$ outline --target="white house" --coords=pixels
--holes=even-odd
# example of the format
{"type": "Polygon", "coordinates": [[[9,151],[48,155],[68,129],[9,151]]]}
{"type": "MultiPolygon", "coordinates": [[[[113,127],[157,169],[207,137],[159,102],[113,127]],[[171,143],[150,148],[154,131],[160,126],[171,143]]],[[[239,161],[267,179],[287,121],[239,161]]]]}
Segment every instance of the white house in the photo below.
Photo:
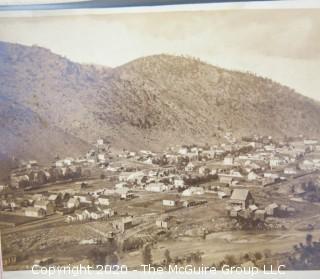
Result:
{"type": "Polygon", "coordinates": [[[106,155],[103,153],[99,153],[98,156],[98,161],[103,163],[104,162],[106,161],[106,155]]]}
{"type": "Polygon", "coordinates": [[[124,182],[120,182],[122,183],[118,183],[115,185],[115,189],[120,189],[125,188],[128,184],[124,182]]]}
{"type": "Polygon", "coordinates": [[[249,180],[247,181],[254,181],[262,179],[263,178],[254,172],[252,170],[248,175],[247,179],[249,180]]]}
{"type": "Polygon", "coordinates": [[[276,168],[287,164],[287,161],[285,159],[278,157],[274,157],[270,159],[269,164],[271,168],[276,168]]]}
{"type": "Polygon", "coordinates": [[[110,204],[108,196],[104,195],[102,195],[98,197],[98,204],[102,205],[107,206],[110,204]]]}
{"type": "Polygon", "coordinates": [[[73,198],[75,197],[71,198],[70,198],[67,203],[66,206],[68,208],[78,208],[80,204],[80,202],[78,198],[73,198]]]}
{"type": "Polygon", "coordinates": [[[100,139],[97,140],[97,144],[98,146],[101,145],[99,146],[104,145],[104,140],[100,138],[100,139]]]}
{"type": "Polygon", "coordinates": [[[145,160],[144,159],[143,163],[152,165],[153,163],[152,158],[149,158],[145,160]]]}
{"type": "Polygon", "coordinates": [[[120,182],[124,182],[128,181],[128,177],[133,173],[129,172],[121,172],[118,178],[120,182]]]}
{"type": "Polygon", "coordinates": [[[59,160],[55,162],[55,166],[58,167],[63,167],[64,165],[64,161],[63,160],[59,160]]]}
{"type": "Polygon", "coordinates": [[[73,215],[67,215],[65,221],[68,223],[76,222],[77,220],[77,215],[75,214],[71,214],[73,215]]]}
{"type": "Polygon", "coordinates": [[[226,156],[224,159],[223,164],[225,165],[229,165],[230,166],[234,165],[234,157],[230,156],[226,156]]]}
{"type": "Polygon", "coordinates": [[[115,214],[114,210],[110,208],[108,208],[100,210],[105,214],[105,216],[110,218],[111,217],[115,215],[115,214]]]}
{"type": "Polygon", "coordinates": [[[135,197],[134,194],[127,191],[127,192],[120,193],[120,199],[125,200],[129,200],[134,198],[135,197]]]}
{"type": "Polygon", "coordinates": [[[108,166],[106,169],[107,171],[116,172],[120,170],[120,167],[117,167],[109,165],[108,166]]]}
{"type": "Polygon", "coordinates": [[[127,181],[132,182],[136,182],[140,183],[142,179],[146,176],[142,171],[138,171],[138,172],[131,173],[127,178],[127,181]]]}
{"type": "Polygon", "coordinates": [[[88,210],[90,214],[90,218],[93,220],[97,220],[101,219],[105,217],[105,213],[103,211],[93,210],[88,210]]]}
{"type": "Polygon", "coordinates": [[[189,152],[185,155],[189,158],[190,161],[194,161],[198,160],[199,156],[198,152],[189,152]]]}
{"type": "Polygon", "coordinates": [[[284,174],[291,175],[297,174],[297,169],[293,167],[289,167],[284,169],[284,174]]]}
{"type": "Polygon", "coordinates": [[[273,145],[266,145],[265,144],[264,149],[269,152],[277,150],[275,149],[277,148],[273,145]]]}
{"type": "Polygon", "coordinates": [[[151,183],[147,185],[145,189],[147,190],[145,191],[156,192],[164,192],[168,190],[168,187],[162,183],[151,183]]]}
{"type": "Polygon", "coordinates": [[[37,208],[43,208],[41,209],[45,210],[46,214],[49,215],[54,213],[54,205],[49,201],[43,200],[39,200],[34,203],[34,207],[37,208]]]}
{"type": "Polygon", "coordinates": [[[52,194],[48,197],[48,201],[52,202],[56,204],[58,203],[56,202],[58,202],[60,197],[62,196],[58,194],[52,194]]]}
{"type": "Polygon", "coordinates": [[[172,218],[169,216],[165,216],[167,217],[161,217],[157,220],[156,221],[156,226],[160,228],[169,229],[172,224],[172,218]]]}
{"type": "Polygon", "coordinates": [[[174,200],[163,200],[163,206],[168,206],[172,207],[176,205],[176,201],[174,200]]]}
{"type": "Polygon", "coordinates": [[[30,217],[38,217],[36,218],[44,217],[46,215],[46,211],[44,209],[40,208],[29,207],[25,209],[25,216],[30,217]]]}
{"type": "Polygon", "coordinates": [[[205,156],[207,156],[207,158],[212,159],[216,158],[215,157],[215,153],[216,154],[215,150],[205,150],[201,153],[205,156]]]}
{"type": "Polygon", "coordinates": [[[90,212],[88,210],[85,210],[81,211],[77,211],[74,213],[76,216],[78,221],[84,221],[89,219],[90,217],[90,212]]]}
{"type": "Polygon", "coordinates": [[[204,193],[204,189],[201,187],[191,187],[187,189],[182,192],[182,196],[186,196],[199,195],[203,195],[204,193]]]}
{"type": "Polygon", "coordinates": [[[175,178],[174,183],[175,188],[183,188],[185,184],[183,179],[176,179],[175,178]]]}
{"type": "Polygon", "coordinates": [[[158,173],[157,171],[151,170],[148,172],[148,176],[151,177],[156,177],[158,173]]]}
{"type": "Polygon", "coordinates": [[[188,148],[187,147],[183,147],[179,149],[178,153],[182,155],[186,155],[188,152],[188,148]]]}
{"type": "Polygon", "coordinates": [[[231,170],[229,174],[229,176],[231,176],[235,178],[243,178],[243,176],[239,171],[231,170]]]}
{"type": "Polygon", "coordinates": [[[265,172],[263,176],[266,178],[277,179],[281,178],[280,177],[279,174],[270,172],[265,172]]]}
{"type": "Polygon", "coordinates": [[[69,166],[71,166],[74,161],[74,159],[70,157],[67,158],[66,158],[63,160],[64,164],[64,165],[69,166]]]}

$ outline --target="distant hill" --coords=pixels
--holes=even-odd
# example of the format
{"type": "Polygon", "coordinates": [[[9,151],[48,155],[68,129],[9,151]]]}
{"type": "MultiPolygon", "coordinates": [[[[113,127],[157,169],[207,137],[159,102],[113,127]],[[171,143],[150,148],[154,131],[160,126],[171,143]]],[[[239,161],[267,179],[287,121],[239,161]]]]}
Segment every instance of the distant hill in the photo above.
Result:
{"type": "Polygon", "coordinates": [[[11,110],[6,109],[7,105],[0,106],[1,122],[1,148],[0,152],[35,157],[48,157],[58,153],[80,153],[99,136],[109,139],[115,147],[160,149],[168,145],[197,142],[203,143],[216,141],[227,131],[232,131],[237,135],[260,134],[278,137],[302,134],[310,136],[320,136],[320,106],[318,102],[298,94],[294,90],[268,79],[251,74],[227,70],[210,65],[193,58],[167,55],[158,55],[141,58],[116,68],[109,68],[78,64],[38,46],[29,47],[15,44],[0,42],[0,96],[9,103],[11,110]],[[11,125],[14,118],[16,123],[11,125]]]}
{"type": "Polygon", "coordinates": [[[53,159],[56,155],[65,156],[78,154],[79,155],[87,150],[89,144],[73,136],[64,131],[60,128],[48,123],[29,108],[0,96],[0,153],[6,161],[11,160],[15,157],[29,159],[35,158],[43,162],[47,162],[53,159]]]}

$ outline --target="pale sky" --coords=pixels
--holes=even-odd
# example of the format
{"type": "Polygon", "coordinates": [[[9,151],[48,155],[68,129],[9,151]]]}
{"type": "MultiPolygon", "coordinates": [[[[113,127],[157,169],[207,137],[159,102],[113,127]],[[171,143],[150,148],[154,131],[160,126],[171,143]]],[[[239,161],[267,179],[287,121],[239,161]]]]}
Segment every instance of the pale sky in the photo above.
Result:
{"type": "Polygon", "coordinates": [[[254,72],[260,75],[268,77],[293,88],[300,93],[320,101],[320,80],[319,76],[320,66],[320,9],[308,9],[290,10],[286,9],[272,10],[265,9],[257,10],[253,9],[247,10],[220,10],[216,11],[135,13],[56,16],[14,17],[0,17],[0,40],[28,45],[34,44],[51,49],[55,53],[60,54],[76,62],[97,64],[115,67],[142,56],[164,53],[195,56],[211,64],[231,69],[254,72]]]}

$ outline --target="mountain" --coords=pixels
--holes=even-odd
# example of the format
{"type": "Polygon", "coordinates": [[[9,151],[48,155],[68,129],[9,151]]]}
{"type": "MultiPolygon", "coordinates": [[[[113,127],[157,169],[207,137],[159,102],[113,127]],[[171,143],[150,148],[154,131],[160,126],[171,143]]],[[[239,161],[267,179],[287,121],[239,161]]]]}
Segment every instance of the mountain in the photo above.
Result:
{"type": "Polygon", "coordinates": [[[123,111],[116,117],[148,131],[158,131],[160,135],[167,132],[169,137],[176,134],[179,138],[178,142],[187,138],[192,140],[196,137],[201,141],[206,140],[215,135],[224,134],[228,129],[239,135],[246,135],[255,133],[268,134],[276,136],[304,134],[312,136],[319,135],[320,106],[315,101],[298,94],[291,89],[265,78],[258,77],[252,74],[225,70],[202,62],[196,59],[163,55],[142,58],[115,69],[112,76],[114,83],[110,85],[108,92],[113,92],[112,96],[117,95],[111,103],[120,101],[123,111]]]}
{"type": "Polygon", "coordinates": [[[1,152],[36,158],[41,156],[46,158],[55,154],[80,153],[99,137],[107,138],[115,147],[135,149],[146,148],[159,149],[176,144],[213,142],[220,139],[228,130],[239,136],[253,134],[272,135],[276,137],[304,134],[313,137],[320,136],[320,106],[318,102],[303,96],[289,88],[266,78],[259,77],[253,74],[232,71],[213,66],[194,58],[168,55],[157,55],[141,58],[116,68],[99,67],[94,65],[82,65],[55,54],[48,50],[37,46],[28,47],[22,45],[0,42],[0,96],[4,105],[0,106],[1,122],[1,152]]]}
{"type": "Polygon", "coordinates": [[[88,147],[87,143],[67,133],[60,128],[48,123],[37,114],[30,109],[24,106],[4,97],[0,97],[0,154],[2,158],[6,160],[15,158],[21,158],[30,159],[35,158],[43,162],[48,162],[48,160],[53,159],[56,155],[67,156],[75,155],[76,154],[81,155],[80,151],[85,152],[88,147]]]}

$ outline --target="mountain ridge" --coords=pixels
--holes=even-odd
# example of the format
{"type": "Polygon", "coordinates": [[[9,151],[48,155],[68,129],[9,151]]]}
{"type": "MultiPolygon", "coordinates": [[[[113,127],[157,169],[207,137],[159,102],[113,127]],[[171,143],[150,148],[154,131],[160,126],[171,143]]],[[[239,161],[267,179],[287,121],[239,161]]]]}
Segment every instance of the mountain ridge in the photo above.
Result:
{"type": "MultiPolygon", "coordinates": [[[[50,135],[52,139],[48,148],[53,150],[58,149],[62,138],[70,139],[70,153],[78,154],[84,151],[98,137],[107,138],[115,147],[135,149],[148,148],[159,150],[169,145],[214,142],[219,141],[227,131],[231,131],[237,136],[252,134],[263,134],[278,137],[304,134],[311,137],[319,137],[320,103],[297,93],[292,89],[264,77],[260,77],[253,74],[223,69],[191,57],[162,54],[139,58],[120,66],[113,68],[94,65],[82,65],[71,61],[46,49],[36,46],[31,47],[15,44],[0,42],[0,95],[6,102],[17,103],[17,111],[28,110],[42,120],[34,120],[37,134],[43,122],[51,129],[50,135]]],[[[2,140],[0,152],[13,154],[15,148],[19,150],[21,142],[16,139],[17,135],[8,134],[8,120],[14,118],[13,111],[6,111],[2,105],[3,120],[0,128],[6,136],[1,136],[2,140]],[[7,142],[16,142],[16,147],[10,147],[7,142]]],[[[25,131],[20,118],[17,129],[25,131]]],[[[37,150],[37,142],[33,142],[34,147],[29,150],[37,150]]],[[[60,153],[68,151],[60,147],[60,153]]],[[[43,157],[52,156],[51,152],[43,157]]]]}

